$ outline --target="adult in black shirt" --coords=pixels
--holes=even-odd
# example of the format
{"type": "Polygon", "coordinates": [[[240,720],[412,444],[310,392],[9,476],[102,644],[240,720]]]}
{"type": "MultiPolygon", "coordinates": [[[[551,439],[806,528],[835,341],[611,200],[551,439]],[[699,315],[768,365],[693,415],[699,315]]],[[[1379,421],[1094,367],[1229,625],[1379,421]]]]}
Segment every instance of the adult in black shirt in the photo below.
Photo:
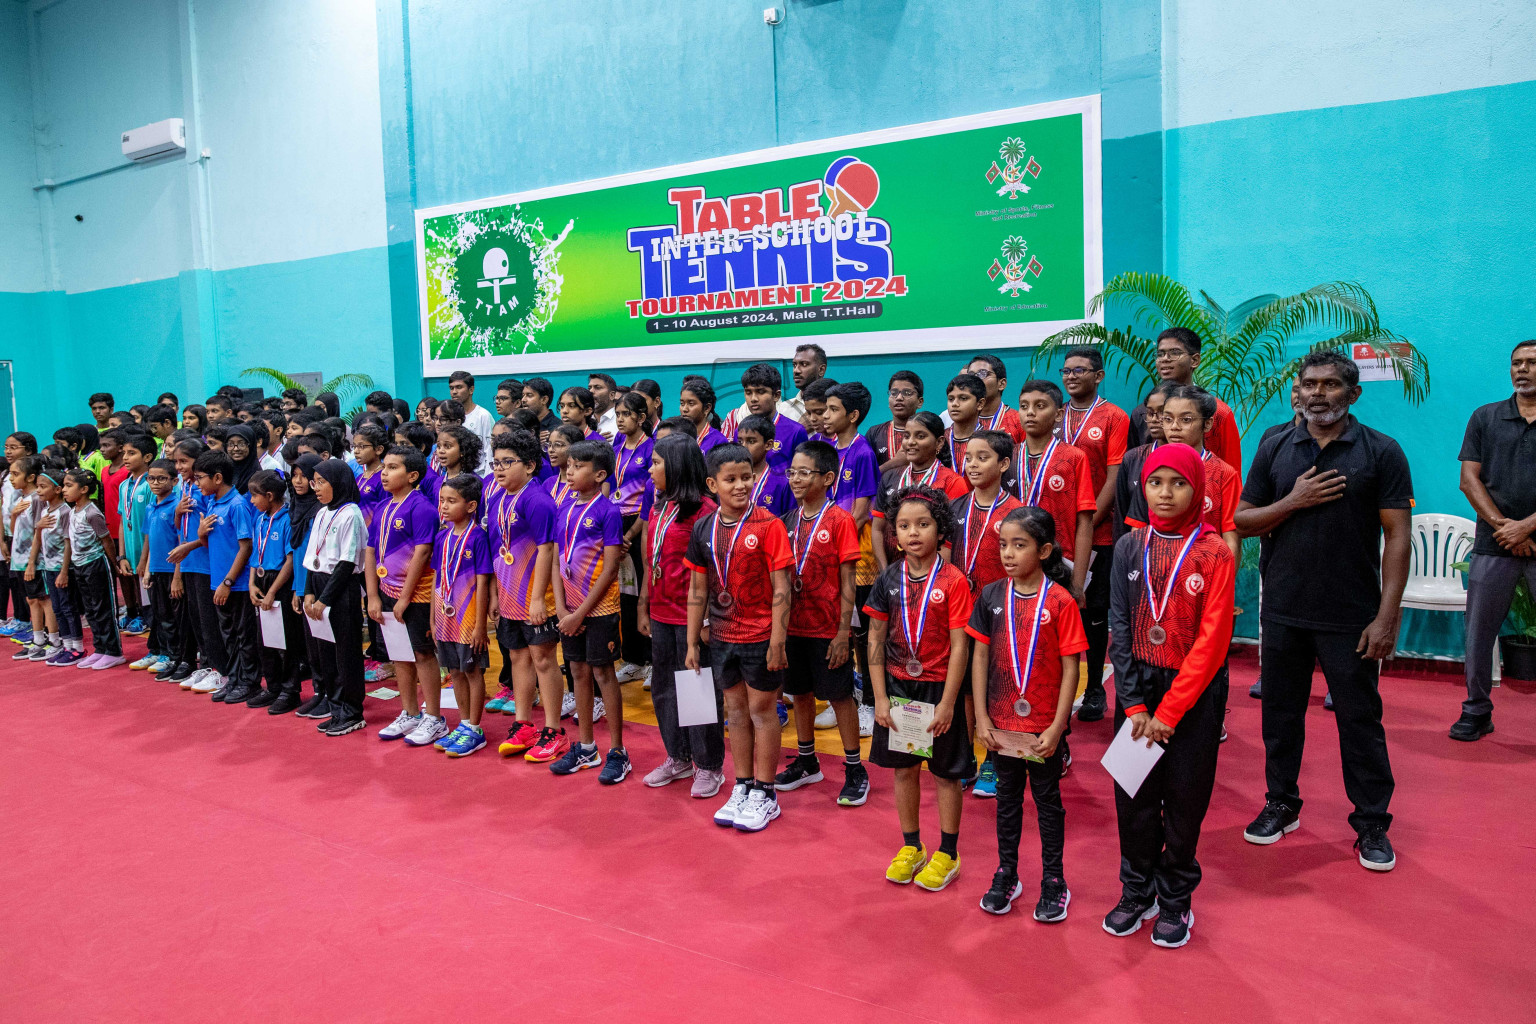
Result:
{"type": "Polygon", "coordinates": [[[1477,512],[1476,534],[1467,586],[1465,666],[1467,693],[1461,716],[1449,731],[1452,739],[1471,741],[1493,731],[1491,691],[1492,648],[1521,578],[1536,592],[1536,410],[1536,340],[1521,342],[1511,354],[1511,376],[1515,392],[1509,399],[1477,408],[1469,420],[1461,452],[1461,489],[1477,512]]]}
{"type": "MultiPolygon", "coordinates": [[[[1261,434],[1260,444],[1269,439],[1272,435],[1290,430],[1294,427],[1305,423],[1305,419],[1300,410],[1299,385],[1293,381],[1290,391],[1290,402],[1293,413],[1291,420],[1270,426],[1261,434]]],[[[1269,536],[1260,536],[1260,552],[1259,569],[1262,576],[1268,561],[1271,545],[1269,536]]],[[[1249,696],[1254,699],[1262,699],[1262,655],[1260,665],[1260,677],[1249,687],[1249,696]]],[[[1325,699],[1324,709],[1332,710],[1331,696],[1325,699]]],[[[1262,609],[1262,589],[1259,596],[1262,609]]],[[[1261,613],[1261,634],[1262,632],[1262,611],[1261,613]]]]}
{"type": "Polygon", "coordinates": [[[1386,833],[1392,819],[1388,809],[1394,786],[1383,726],[1378,682],[1379,660],[1391,655],[1399,632],[1401,596],[1409,573],[1412,490],[1408,460],[1395,440],[1358,422],[1348,409],[1360,396],[1358,368],[1347,356],[1331,350],[1305,356],[1297,377],[1305,424],[1274,434],[1262,443],[1252,464],[1236,516],[1238,530],[1246,536],[1270,534],[1272,548],[1263,573],[1262,638],[1263,667],[1262,716],[1267,788],[1265,808],[1243,833],[1250,842],[1267,846],[1298,826],[1302,802],[1297,785],[1304,743],[1304,722],[1315,664],[1320,663],[1336,712],[1346,793],[1356,808],[1348,819],[1359,835],[1355,845],[1362,866],[1379,871],[1391,870],[1396,860],[1386,833]]]}

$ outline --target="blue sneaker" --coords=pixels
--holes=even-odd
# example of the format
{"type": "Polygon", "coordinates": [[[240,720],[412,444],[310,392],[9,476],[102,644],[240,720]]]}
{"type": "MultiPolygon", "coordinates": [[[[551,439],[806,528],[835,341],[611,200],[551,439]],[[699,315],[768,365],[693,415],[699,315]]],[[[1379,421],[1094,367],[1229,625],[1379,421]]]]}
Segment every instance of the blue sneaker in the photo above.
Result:
{"type": "Polygon", "coordinates": [[[443,750],[449,757],[454,758],[466,757],[482,748],[486,745],[486,738],[483,730],[461,723],[459,729],[455,731],[450,743],[444,746],[443,750]]]}
{"type": "Polygon", "coordinates": [[[550,765],[550,772],[559,775],[570,775],[584,769],[599,767],[602,762],[594,745],[591,749],[584,749],[581,743],[572,743],[563,756],[550,765]]]}
{"type": "Polygon", "coordinates": [[[781,728],[787,724],[788,718],[788,709],[782,702],[776,703],[776,711],[779,724],[781,728]]]}
{"type": "Polygon", "coordinates": [[[446,751],[450,745],[456,742],[461,731],[467,728],[466,723],[460,722],[454,729],[446,733],[437,739],[432,745],[436,749],[440,751],[446,751]]]}
{"type": "Polygon", "coordinates": [[[29,625],[23,629],[9,635],[11,640],[23,645],[31,645],[33,638],[33,633],[29,625]]]}
{"type": "Polygon", "coordinates": [[[8,637],[13,636],[21,629],[23,624],[18,620],[8,620],[0,624],[0,636],[4,636],[8,637]]]}
{"type": "Polygon", "coordinates": [[[993,762],[989,759],[982,764],[973,788],[973,796],[977,798],[991,799],[996,797],[996,774],[993,762]]]}
{"type": "Polygon", "coordinates": [[[631,763],[626,751],[620,748],[614,748],[609,751],[604,762],[599,778],[600,783],[606,785],[614,785],[623,781],[631,771],[631,763]]]}

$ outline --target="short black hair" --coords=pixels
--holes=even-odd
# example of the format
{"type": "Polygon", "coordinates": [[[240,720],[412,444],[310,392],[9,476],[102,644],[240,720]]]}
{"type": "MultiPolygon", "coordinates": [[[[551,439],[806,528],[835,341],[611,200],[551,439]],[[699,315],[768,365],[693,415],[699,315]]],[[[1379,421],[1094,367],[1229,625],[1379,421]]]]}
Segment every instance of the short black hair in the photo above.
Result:
{"type": "Polygon", "coordinates": [[[197,456],[193,466],[194,474],[200,472],[210,477],[219,476],[225,484],[232,484],[235,472],[234,464],[230,457],[222,451],[216,450],[208,450],[197,456]]]}
{"type": "Polygon", "coordinates": [[[971,436],[970,443],[982,442],[992,449],[999,459],[1012,459],[1015,451],[1015,443],[1010,435],[1003,431],[995,430],[978,430],[971,436]]]}
{"type": "Polygon", "coordinates": [[[93,406],[99,403],[105,404],[110,408],[115,408],[115,401],[112,393],[101,392],[91,394],[88,400],[88,405],[93,406]]]}
{"type": "Polygon", "coordinates": [[[302,388],[289,388],[282,391],[281,398],[287,399],[293,401],[301,406],[306,406],[310,403],[308,395],[302,388]]]}
{"type": "Polygon", "coordinates": [[[766,441],[770,443],[775,439],[775,424],[774,419],[763,415],[753,414],[746,417],[736,425],[738,438],[741,431],[750,431],[758,434],[766,441]]]}
{"type": "Polygon", "coordinates": [[[804,454],[812,460],[817,474],[822,475],[838,472],[839,462],[837,452],[834,446],[827,442],[819,440],[807,440],[796,447],[793,454],[798,455],[804,454]]]}
{"type": "Polygon", "coordinates": [[[384,456],[394,456],[400,459],[405,470],[409,473],[415,472],[418,484],[425,477],[428,467],[426,456],[415,446],[408,444],[396,444],[389,447],[384,456]]]}
{"type": "Polygon", "coordinates": [[[1536,339],[1529,339],[1517,343],[1511,351],[1511,355],[1513,358],[1514,353],[1519,351],[1520,349],[1528,347],[1536,347],[1536,339]]]}
{"type": "Polygon", "coordinates": [[[1197,355],[1201,352],[1202,342],[1198,334],[1188,328],[1180,327],[1171,327],[1161,331],[1156,340],[1158,344],[1165,339],[1172,339],[1180,343],[1189,355],[1197,355]]]}
{"type": "Polygon", "coordinates": [[[506,391],[514,393],[520,398],[523,386],[523,382],[515,378],[506,378],[497,383],[497,392],[506,391]]]}
{"type": "Polygon", "coordinates": [[[909,383],[913,386],[920,398],[924,393],[924,387],[922,379],[918,374],[910,370],[898,370],[890,376],[888,383],[888,389],[893,386],[899,381],[909,383]]]}
{"type": "Polygon", "coordinates": [[[131,446],[142,454],[153,458],[158,452],[158,447],[154,441],[153,436],[144,431],[134,431],[122,430],[120,441],[124,446],[131,446]]]}
{"type": "Polygon", "coordinates": [[[862,427],[868,415],[872,402],[871,393],[865,385],[856,381],[839,383],[827,392],[827,398],[837,397],[848,414],[857,413],[857,418],[854,422],[856,426],[862,427]]]}
{"type": "Polygon", "coordinates": [[[325,434],[312,431],[306,433],[296,440],[296,446],[308,447],[317,454],[333,455],[330,438],[325,434]]]}
{"type": "Polygon", "coordinates": [[[462,382],[472,389],[475,387],[475,378],[470,372],[463,370],[456,370],[449,374],[448,379],[450,383],[455,382],[462,382]]]}
{"type": "Polygon", "coordinates": [[[408,444],[416,448],[421,454],[426,455],[435,441],[435,433],[424,424],[413,420],[400,425],[395,432],[397,436],[403,436],[408,444]]]}
{"type": "Polygon", "coordinates": [[[696,427],[691,420],[681,416],[673,416],[660,421],[654,431],[658,433],[664,430],[685,435],[696,442],[695,431],[696,427]]]}
{"type": "Polygon", "coordinates": [[[838,382],[828,377],[820,377],[806,385],[802,390],[800,396],[802,402],[806,400],[819,400],[824,401],[831,389],[838,386],[838,382]]]}
{"type": "Polygon", "coordinates": [[[208,398],[203,404],[205,408],[217,406],[233,411],[233,403],[229,397],[220,393],[216,393],[208,398]]]}
{"type": "Polygon", "coordinates": [[[751,366],[742,373],[740,380],[743,389],[750,387],[765,387],[776,393],[782,393],[782,375],[776,367],[768,363],[761,362],[751,366]]]}
{"type": "Polygon", "coordinates": [[[538,437],[527,430],[516,428],[509,432],[500,433],[493,437],[491,444],[492,453],[505,450],[511,452],[516,459],[535,469],[541,465],[542,455],[538,437]]]}
{"type": "Polygon", "coordinates": [[[593,464],[594,469],[604,471],[608,477],[612,477],[615,471],[614,449],[606,442],[582,440],[571,445],[567,451],[567,460],[593,464]]]}
{"type": "Polygon", "coordinates": [[[156,404],[163,404],[166,399],[170,399],[172,403],[179,407],[179,397],[175,394],[170,392],[160,393],[156,400],[156,404]]]}
{"type": "Polygon", "coordinates": [[[376,390],[367,395],[365,401],[366,406],[381,410],[392,410],[392,405],[393,401],[392,397],[388,392],[381,390],[376,390]]]}
{"type": "Polygon", "coordinates": [[[554,394],[554,388],[550,381],[542,377],[532,377],[523,381],[523,388],[532,390],[542,397],[543,401],[547,404],[553,400],[554,394]]]}
{"type": "Polygon", "coordinates": [[[616,380],[609,374],[605,372],[595,371],[588,373],[588,380],[597,379],[603,381],[610,390],[616,390],[618,387],[616,380]]]}
{"type": "Polygon", "coordinates": [[[1306,370],[1316,367],[1337,367],[1346,387],[1358,386],[1359,380],[1359,368],[1352,358],[1333,348],[1309,353],[1301,360],[1296,374],[1298,382],[1306,370]]]}
{"type": "Polygon", "coordinates": [[[728,464],[741,463],[751,464],[751,458],[746,448],[738,444],[727,443],[715,446],[707,455],[706,460],[707,475],[711,478],[715,477],[723,466],[728,464]]]}
{"type": "Polygon", "coordinates": [[[1025,380],[1019,391],[1021,396],[1028,393],[1042,393],[1048,396],[1059,410],[1065,399],[1062,391],[1058,385],[1051,381],[1037,378],[1025,380]]]}
{"type": "Polygon", "coordinates": [[[1102,371],[1104,367],[1104,360],[1098,346],[1077,346],[1067,352],[1064,359],[1079,358],[1086,359],[1094,371],[1102,371]]]}
{"type": "Polygon", "coordinates": [[[174,482],[177,476],[173,459],[161,457],[154,460],[148,465],[148,470],[159,470],[168,473],[174,482]]]}
{"type": "Polygon", "coordinates": [[[450,488],[457,492],[465,501],[478,505],[482,496],[482,482],[474,473],[464,472],[455,475],[443,481],[440,486],[450,488]]]}
{"type": "Polygon", "coordinates": [[[979,401],[984,401],[986,397],[986,387],[981,378],[968,372],[962,372],[950,380],[946,388],[946,397],[950,391],[959,390],[973,394],[979,401]]]}
{"type": "Polygon", "coordinates": [[[824,349],[816,343],[804,343],[797,346],[795,350],[796,355],[807,351],[811,352],[822,365],[826,366],[828,362],[828,358],[824,349]]]}
{"type": "Polygon", "coordinates": [[[1167,400],[1182,399],[1192,401],[1204,421],[1208,422],[1214,418],[1218,407],[1216,398],[1203,388],[1193,385],[1177,385],[1165,392],[1167,400]]]}
{"type": "Polygon", "coordinates": [[[146,423],[150,424],[162,422],[177,422],[176,412],[167,406],[158,404],[149,410],[146,416],[146,423]]]}
{"type": "Polygon", "coordinates": [[[282,475],[272,470],[259,470],[251,476],[248,485],[248,492],[258,492],[264,494],[280,502],[286,497],[288,490],[288,483],[282,475]]]}
{"type": "Polygon", "coordinates": [[[52,435],[53,441],[78,449],[84,442],[84,435],[76,427],[65,426],[55,430],[52,435]]]}
{"type": "Polygon", "coordinates": [[[967,369],[973,364],[978,361],[986,363],[996,377],[1000,380],[1006,379],[1006,367],[1001,359],[992,353],[979,353],[972,356],[965,364],[967,369]]]}
{"type": "Polygon", "coordinates": [[[938,543],[940,547],[953,539],[956,525],[954,515],[945,492],[919,484],[900,489],[887,506],[893,511],[889,518],[893,526],[902,505],[909,503],[918,503],[927,507],[935,522],[938,535],[938,543]]]}

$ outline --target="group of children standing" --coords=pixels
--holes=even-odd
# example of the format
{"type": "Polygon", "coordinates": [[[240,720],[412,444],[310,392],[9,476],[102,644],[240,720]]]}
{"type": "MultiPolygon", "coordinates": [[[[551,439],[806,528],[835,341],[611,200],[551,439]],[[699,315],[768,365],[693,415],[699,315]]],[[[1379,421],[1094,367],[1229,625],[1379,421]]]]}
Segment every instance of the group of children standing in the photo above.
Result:
{"type": "Polygon", "coordinates": [[[510,400],[485,440],[462,424],[403,423],[375,404],[352,425],[350,445],[311,422],[283,431],[279,461],[261,462],[262,439],[121,428],[116,535],[92,499],[102,481],[66,448],[38,454],[29,434],[11,435],[4,515],[13,590],[24,598],[32,638],[16,657],[102,669],[122,665],[113,577],[132,580],[148,611],[149,654],[132,666],[219,701],[311,718],[331,737],[363,728],[364,651],[391,664],[403,709],[377,736],[465,758],[484,747],[489,642],[502,649],[511,691],[493,700],[514,719],[498,750],[568,776],[595,767],[600,784],[618,785],[630,774],[617,663],[650,661],[650,691],[667,758],[643,779],[652,788],[688,778],[699,800],[729,791],[715,824],[755,833],[782,815],[781,795],[823,780],[814,730],[835,726],[845,755],[839,806],[862,806],[871,791],[859,736],[873,734],[869,761],[892,772],[902,843],[886,872],[888,881],[942,891],[958,876],[963,787],[998,798],[999,866],[980,906],[1001,915],[1023,891],[1017,864],[1025,789],[1034,795],[1043,854],[1037,921],[1067,917],[1062,791],[1081,655],[1094,659],[1093,613],[1112,624],[1117,723],[1129,716],[1136,738],[1166,743],[1167,754],[1133,799],[1117,787],[1124,895],[1103,926],[1121,936],[1155,916],[1153,942],[1176,947],[1189,938],[1197,834],[1209,799],[1224,705],[1234,570],[1230,486],[1198,444],[1212,417],[1199,389],[1166,392],[1151,446],[1139,450],[1133,508],[1117,506],[1112,472],[1126,453],[1127,416],[1080,386],[1103,379],[1097,351],[1071,352],[1071,404],[1050,381],[1026,381],[1016,410],[1001,402],[1002,361],[981,355],[947,386],[948,424],[921,406],[922,380],[904,370],[889,381],[890,422],[867,428],[872,395],[862,384],[812,380],[789,407],[777,368],[759,363],[741,377],[747,403],[720,422],[708,381],[686,379],[675,418],[661,418],[660,390],[642,381],[613,400],[612,440],[599,433],[590,389],[568,388],[551,419],[546,389],[533,386],[534,405],[510,400]],[[714,683],[715,722],[682,725],[678,689],[707,667],[714,683]],[[923,766],[938,790],[939,843],[930,850],[920,829],[923,766]],[[780,770],[781,699],[791,705],[798,748],[780,770]],[[445,673],[459,714],[451,729],[441,703],[445,673]],[[80,614],[90,621],[94,654],[82,654],[80,614]],[[921,714],[923,743],[896,717],[921,714]],[[577,736],[561,725],[572,688],[577,736]],[[608,749],[600,755],[594,726],[606,717],[608,749]],[[724,774],[727,731],[734,774],[724,774]]]}

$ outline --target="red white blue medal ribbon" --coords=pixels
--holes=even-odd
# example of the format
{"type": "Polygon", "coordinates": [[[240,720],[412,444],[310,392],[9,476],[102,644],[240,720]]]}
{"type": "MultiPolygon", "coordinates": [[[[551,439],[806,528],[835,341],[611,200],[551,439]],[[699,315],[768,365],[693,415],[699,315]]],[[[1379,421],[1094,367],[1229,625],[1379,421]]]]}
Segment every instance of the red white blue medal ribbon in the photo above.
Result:
{"type": "Polygon", "coordinates": [[[1148,527],[1143,550],[1143,577],[1153,624],[1148,630],[1148,639],[1155,645],[1160,645],[1167,640],[1166,630],[1160,624],[1173,591],[1181,568],[1196,540],[1205,527],[1198,523],[1190,536],[1183,544],[1164,587],[1164,591],[1160,603],[1154,592],[1150,570],[1150,550],[1153,533],[1148,527]]]}
{"type": "Polygon", "coordinates": [[[1014,611],[1015,590],[1011,580],[1008,582],[1005,609],[1008,644],[1014,680],[1018,691],[1018,697],[1014,704],[1014,711],[1022,718],[1028,718],[1032,709],[1025,695],[1033,663],[1046,600],[1051,584],[1050,579],[1045,579],[1037,593],[1026,658],[1021,669],[1014,611]]]}
{"type": "Polygon", "coordinates": [[[1086,426],[1097,407],[1105,401],[1102,397],[1096,397],[1084,415],[1076,430],[1071,430],[1072,413],[1075,411],[1069,402],[1062,432],[1067,443],[1075,446],[1078,438],[1086,426]]]}
{"type": "Polygon", "coordinates": [[[1020,487],[1020,496],[1026,505],[1038,506],[1038,500],[1047,477],[1049,464],[1057,447],[1060,443],[1059,439],[1053,437],[1042,456],[1038,472],[1032,478],[1029,473],[1029,464],[1030,456],[1026,447],[1019,477],[1020,487]]]}
{"type": "MultiPolygon", "coordinates": [[[[939,573],[939,561],[936,557],[930,568],[924,587],[915,628],[911,620],[908,580],[904,578],[901,590],[901,601],[903,621],[910,657],[905,667],[910,677],[915,680],[922,674],[922,664],[918,653],[930,605],[930,601],[939,573]]],[[[902,575],[906,575],[905,568],[902,575]]]]}

